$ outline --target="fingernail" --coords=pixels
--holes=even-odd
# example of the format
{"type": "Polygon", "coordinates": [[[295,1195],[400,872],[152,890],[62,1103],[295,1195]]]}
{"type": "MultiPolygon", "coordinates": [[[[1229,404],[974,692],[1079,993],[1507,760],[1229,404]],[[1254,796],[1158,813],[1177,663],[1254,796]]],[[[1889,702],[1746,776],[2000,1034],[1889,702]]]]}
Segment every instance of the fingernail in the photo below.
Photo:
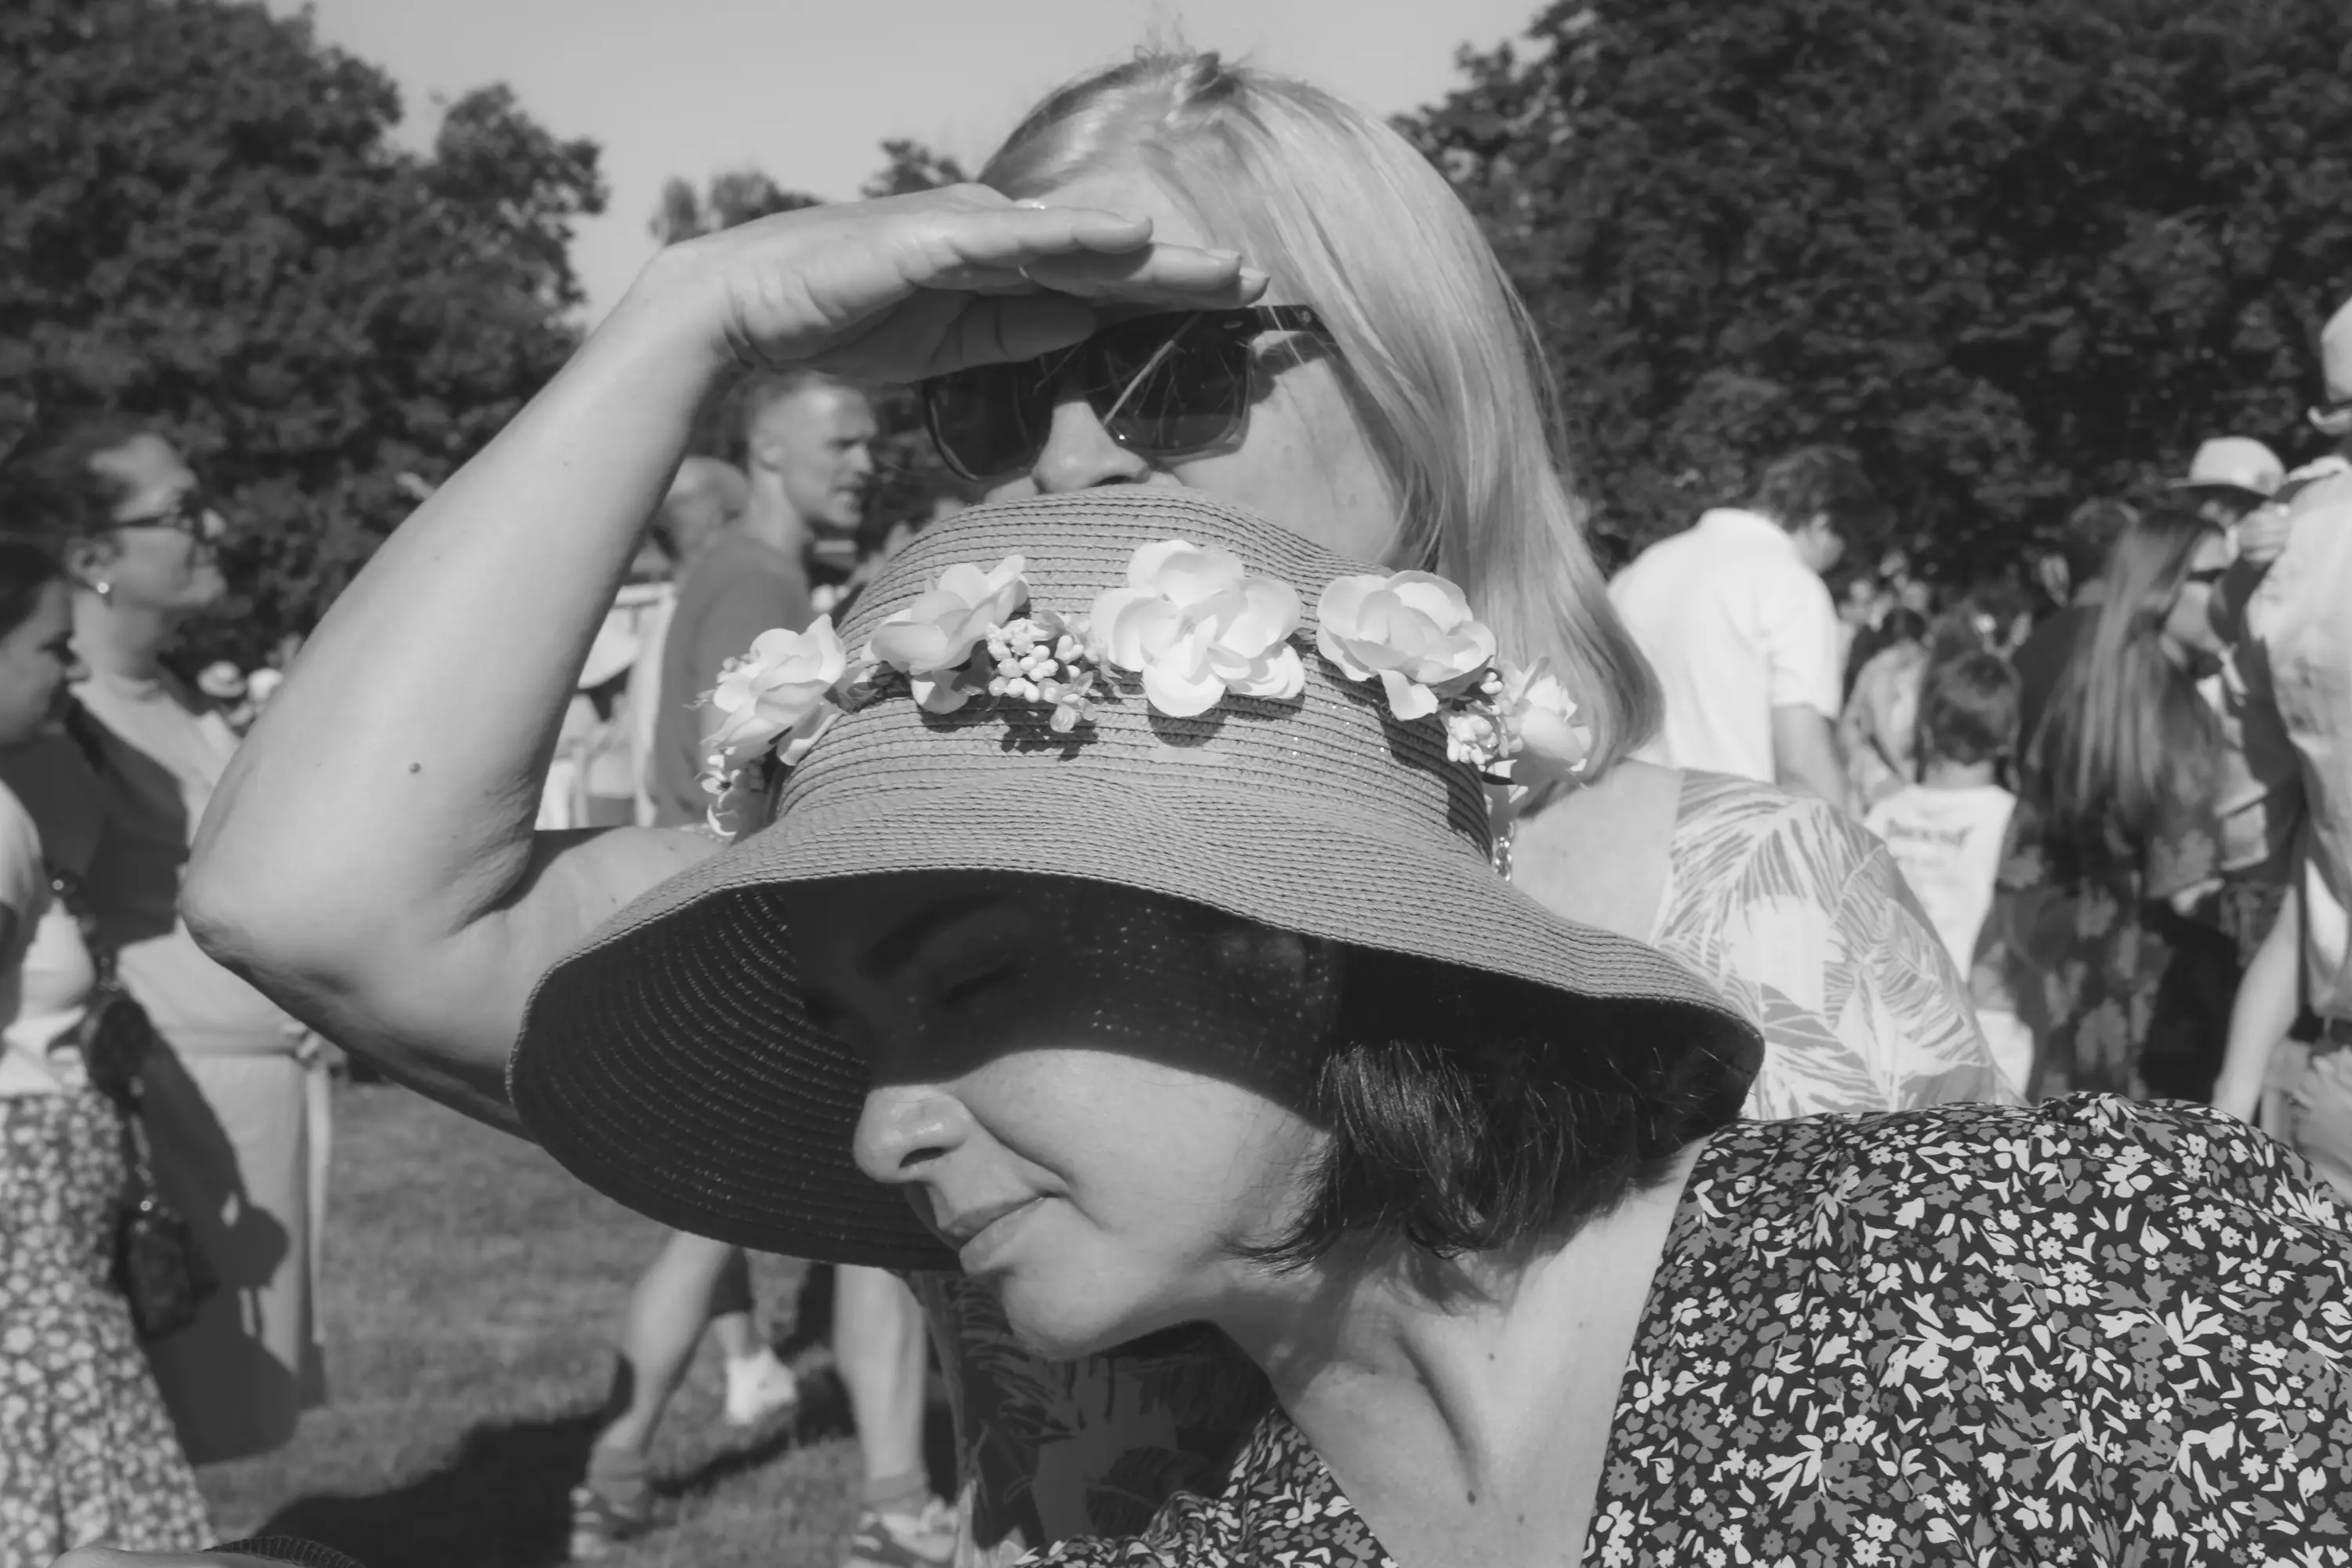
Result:
{"type": "Polygon", "coordinates": [[[1213,258],[1226,262],[1238,262],[1241,258],[1241,252],[1234,249],[1212,248],[1204,253],[1213,258]]]}
{"type": "Polygon", "coordinates": [[[1238,276],[1238,281],[1242,286],[1249,288],[1262,288],[1270,281],[1270,275],[1265,271],[1253,268],[1244,267],[1238,276]]]}

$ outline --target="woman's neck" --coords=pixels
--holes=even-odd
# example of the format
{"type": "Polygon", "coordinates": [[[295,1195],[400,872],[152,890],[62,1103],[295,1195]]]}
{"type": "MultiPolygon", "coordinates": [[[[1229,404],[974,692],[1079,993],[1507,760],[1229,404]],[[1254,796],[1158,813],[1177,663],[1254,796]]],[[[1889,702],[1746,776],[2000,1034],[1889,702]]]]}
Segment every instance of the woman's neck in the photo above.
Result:
{"type": "Polygon", "coordinates": [[[74,641],[77,653],[92,672],[131,680],[153,680],[163,674],[161,653],[174,628],[174,619],[163,613],[118,604],[85,589],[74,595],[74,641]]]}
{"type": "Polygon", "coordinates": [[[1265,1296],[1220,1324],[1268,1375],[1279,1401],[1393,1556],[1405,1564],[1465,1559],[1443,1544],[1478,1542],[1499,1560],[1531,1561],[1508,1550],[1520,1536],[1558,1542],[1563,1530],[1580,1551],[1628,1355],[1637,1334],[1686,1180],[1704,1142],[1679,1153],[1663,1180],[1638,1191],[1564,1242],[1508,1258],[1488,1255],[1450,1265],[1330,1261],[1277,1277],[1265,1296]]]}

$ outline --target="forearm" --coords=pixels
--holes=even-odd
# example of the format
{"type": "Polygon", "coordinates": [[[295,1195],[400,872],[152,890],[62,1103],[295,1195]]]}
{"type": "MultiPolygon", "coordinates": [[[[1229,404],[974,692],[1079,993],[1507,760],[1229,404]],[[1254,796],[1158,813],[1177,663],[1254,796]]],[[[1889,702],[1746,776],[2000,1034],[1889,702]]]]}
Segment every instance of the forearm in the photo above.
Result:
{"type": "MultiPolygon", "coordinates": [[[[198,837],[184,894],[190,924],[206,948],[315,1023],[338,994],[384,983],[432,985],[436,948],[506,910],[557,861],[532,836],[540,786],[577,671],[684,446],[695,405],[719,367],[716,355],[668,328],[657,292],[635,290],[573,360],[490,446],[448,481],[385,542],[319,628],[220,784],[198,837]]],[[[575,911],[579,922],[595,917],[593,897],[575,911]]]]}
{"type": "Polygon", "coordinates": [[[2214,1087],[2213,1102],[2217,1108],[2250,1121],[2256,1113],[2273,1052],[2293,1026],[2299,1006],[2300,899],[2291,884],[2277,919],[2243,974],[2232,1008],[2224,1060],[2214,1087]]]}
{"type": "Polygon", "coordinates": [[[1849,783],[1829,718],[1811,709],[1789,707],[1774,710],[1773,723],[1776,779],[1785,787],[1814,795],[1843,810],[1850,810],[1849,783]]]}

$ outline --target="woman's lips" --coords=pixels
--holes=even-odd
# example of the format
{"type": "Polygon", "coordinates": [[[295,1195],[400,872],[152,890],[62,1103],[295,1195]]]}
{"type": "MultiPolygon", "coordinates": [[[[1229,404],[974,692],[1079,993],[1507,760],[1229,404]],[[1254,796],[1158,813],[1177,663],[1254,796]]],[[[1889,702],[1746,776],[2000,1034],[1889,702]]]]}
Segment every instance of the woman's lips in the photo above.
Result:
{"type": "Polygon", "coordinates": [[[960,1262],[967,1275],[981,1272],[999,1256],[1042,1199],[1034,1196],[961,1211],[938,1227],[945,1238],[958,1247],[960,1262]]]}

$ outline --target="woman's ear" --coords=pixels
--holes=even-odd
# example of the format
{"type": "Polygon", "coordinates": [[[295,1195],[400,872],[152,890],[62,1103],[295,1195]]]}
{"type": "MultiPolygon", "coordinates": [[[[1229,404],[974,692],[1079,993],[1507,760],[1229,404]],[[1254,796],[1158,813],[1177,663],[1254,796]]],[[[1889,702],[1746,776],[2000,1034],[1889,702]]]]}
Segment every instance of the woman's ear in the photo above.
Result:
{"type": "Polygon", "coordinates": [[[119,555],[119,543],[108,534],[99,534],[79,538],[68,544],[63,553],[63,564],[68,576],[80,586],[92,587],[103,578],[119,555]]]}

